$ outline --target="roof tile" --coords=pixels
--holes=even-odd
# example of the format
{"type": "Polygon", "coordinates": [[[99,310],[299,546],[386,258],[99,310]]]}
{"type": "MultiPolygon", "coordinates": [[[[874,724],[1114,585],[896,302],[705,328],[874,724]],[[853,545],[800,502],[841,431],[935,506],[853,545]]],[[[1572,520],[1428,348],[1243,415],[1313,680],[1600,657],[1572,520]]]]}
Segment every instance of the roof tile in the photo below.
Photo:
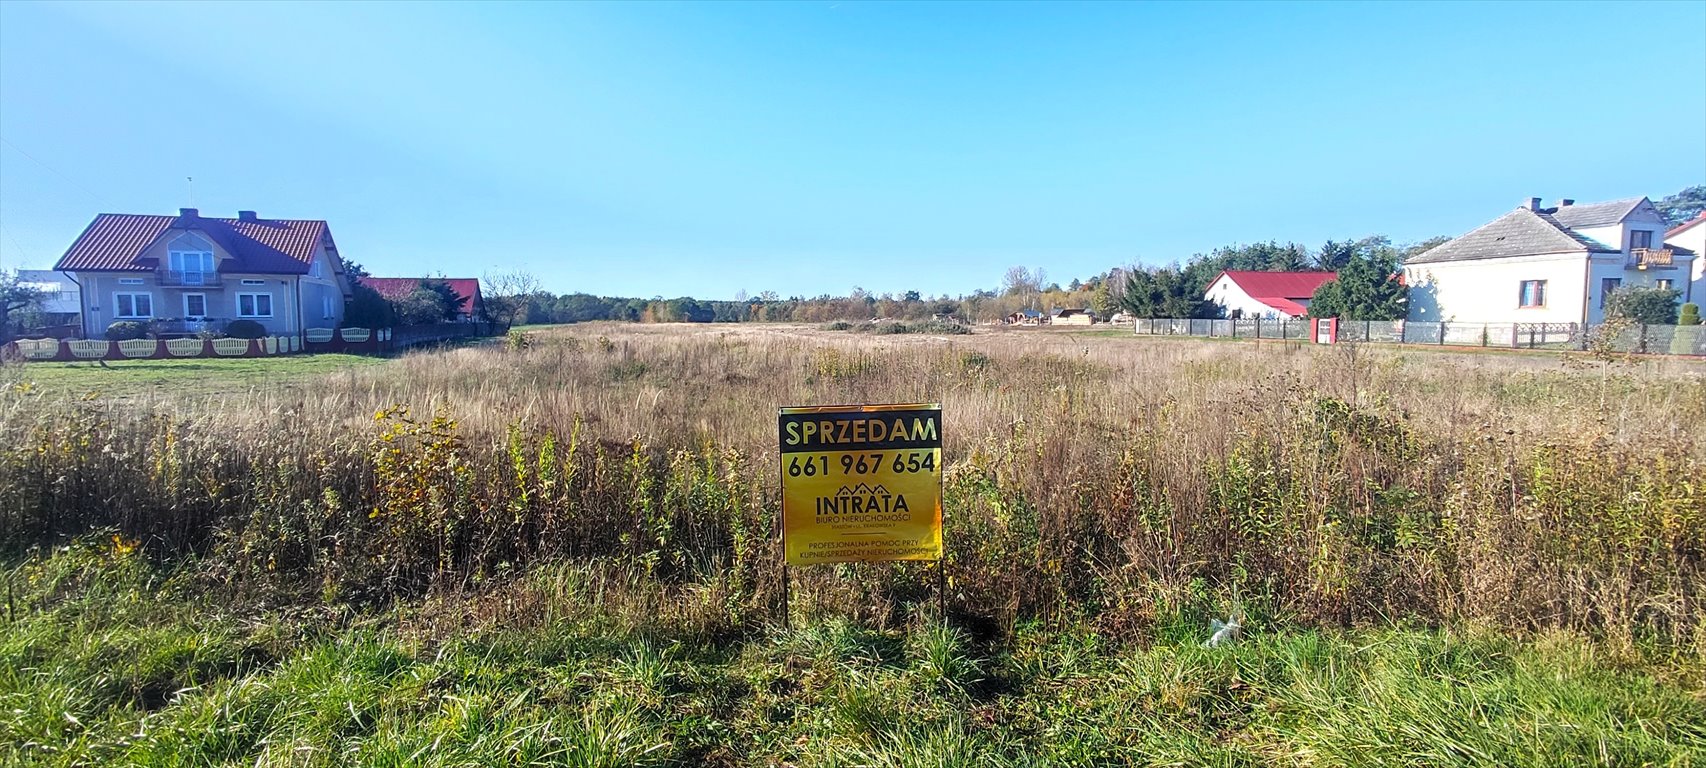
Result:
{"type": "MultiPolygon", "coordinates": [[[[1409,259],[1408,265],[1561,253],[1616,253],[1616,249],[1571,231],[1554,216],[1524,208],[1518,208],[1487,224],[1409,259]]],[[[1593,204],[1580,207],[1593,208],[1604,204],[1593,204]]]]}
{"type": "Polygon", "coordinates": [[[1298,300],[1308,300],[1320,286],[1335,279],[1336,272],[1313,271],[1309,272],[1283,272],[1227,270],[1222,273],[1253,298],[1270,297],[1298,300]]]}
{"type": "Polygon", "coordinates": [[[233,256],[234,264],[221,266],[222,271],[285,274],[304,274],[308,272],[319,243],[330,235],[326,222],[321,220],[237,219],[199,217],[191,220],[167,215],[99,214],[60,259],[53,269],[64,271],[149,271],[159,266],[141,257],[147,248],[170,229],[192,228],[206,233],[233,256]]]}

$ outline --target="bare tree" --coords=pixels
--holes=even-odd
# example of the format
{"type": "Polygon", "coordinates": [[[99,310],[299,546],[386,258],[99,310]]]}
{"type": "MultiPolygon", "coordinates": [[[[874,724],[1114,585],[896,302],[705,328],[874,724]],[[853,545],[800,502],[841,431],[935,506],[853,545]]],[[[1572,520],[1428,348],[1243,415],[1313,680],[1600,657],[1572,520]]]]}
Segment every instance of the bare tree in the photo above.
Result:
{"type": "Polygon", "coordinates": [[[540,292],[543,286],[536,276],[529,272],[516,270],[493,274],[489,273],[481,278],[487,313],[493,320],[512,326],[525,309],[529,297],[540,292]]]}

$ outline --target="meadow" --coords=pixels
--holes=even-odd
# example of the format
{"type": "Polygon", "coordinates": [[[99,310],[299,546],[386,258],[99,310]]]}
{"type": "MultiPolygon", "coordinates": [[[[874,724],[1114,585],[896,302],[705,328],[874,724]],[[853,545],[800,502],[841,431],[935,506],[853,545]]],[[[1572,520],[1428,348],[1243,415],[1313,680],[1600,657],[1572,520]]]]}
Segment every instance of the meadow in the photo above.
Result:
{"type": "Polygon", "coordinates": [[[296,368],[209,382],[207,370],[149,370],[143,383],[95,366],[0,371],[0,539],[7,602],[0,632],[0,760],[41,765],[1699,765],[1706,761],[1706,364],[1680,359],[1625,360],[1550,353],[1510,355],[1144,338],[1099,333],[853,334],[806,327],[590,324],[517,333],[512,342],[413,354],[381,363],[293,358],[296,368]],[[947,560],[939,566],[871,564],[794,570],[786,608],[777,538],[776,407],[797,404],[916,401],[943,403],[947,560]],[[1241,642],[1203,649],[1211,617],[1242,616],[1241,642]],[[945,569],[946,616],[936,609],[937,568],[945,569]]]}

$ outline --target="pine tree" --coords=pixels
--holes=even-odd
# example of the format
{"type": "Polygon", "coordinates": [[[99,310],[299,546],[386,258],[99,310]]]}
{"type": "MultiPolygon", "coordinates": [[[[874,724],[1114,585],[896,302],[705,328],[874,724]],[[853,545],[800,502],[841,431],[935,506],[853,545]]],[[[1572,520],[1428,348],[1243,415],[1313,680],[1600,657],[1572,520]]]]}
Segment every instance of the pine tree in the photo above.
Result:
{"type": "Polygon", "coordinates": [[[1345,261],[1336,279],[1319,287],[1312,297],[1309,312],[1310,317],[1336,317],[1346,320],[1395,320],[1404,318],[1407,311],[1407,288],[1398,280],[1399,266],[1395,255],[1384,252],[1355,255],[1345,261]]]}

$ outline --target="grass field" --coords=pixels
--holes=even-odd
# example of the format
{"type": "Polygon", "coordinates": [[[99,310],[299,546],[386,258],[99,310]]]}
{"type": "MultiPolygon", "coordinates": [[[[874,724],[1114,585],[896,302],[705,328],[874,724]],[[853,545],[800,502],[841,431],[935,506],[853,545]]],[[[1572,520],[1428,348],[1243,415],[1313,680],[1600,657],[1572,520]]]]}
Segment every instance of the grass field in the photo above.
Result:
{"type": "Polygon", "coordinates": [[[468,347],[378,361],[324,357],[265,360],[276,369],[130,371],[56,367],[10,369],[0,408],[0,536],[7,600],[0,636],[0,763],[47,765],[1487,765],[1699,765],[1706,761],[1706,445],[1702,367],[1671,359],[1617,365],[1557,355],[1503,356],[1233,344],[1083,333],[855,334],[797,327],[596,325],[530,330],[528,348],[468,347]],[[934,565],[836,566],[794,572],[790,630],[781,626],[774,408],[781,404],[923,401],[945,404],[948,613],[937,614],[934,565]],[[1242,643],[1203,649],[1210,617],[1245,616],[1242,643]]]}
{"type": "Polygon", "coordinates": [[[332,373],[379,365],[384,361],[376,358],[341,354],[318,354],[282,357],[137,360],[109,361],[105,367],[93,362],[59,363],[27,363],[27,369],[6,372],[7,380],[28,381],[31,385],[54,393],[88,397],[147,394],[220,393],[249,390],[257,387],[296,384],[332,373]]]}

